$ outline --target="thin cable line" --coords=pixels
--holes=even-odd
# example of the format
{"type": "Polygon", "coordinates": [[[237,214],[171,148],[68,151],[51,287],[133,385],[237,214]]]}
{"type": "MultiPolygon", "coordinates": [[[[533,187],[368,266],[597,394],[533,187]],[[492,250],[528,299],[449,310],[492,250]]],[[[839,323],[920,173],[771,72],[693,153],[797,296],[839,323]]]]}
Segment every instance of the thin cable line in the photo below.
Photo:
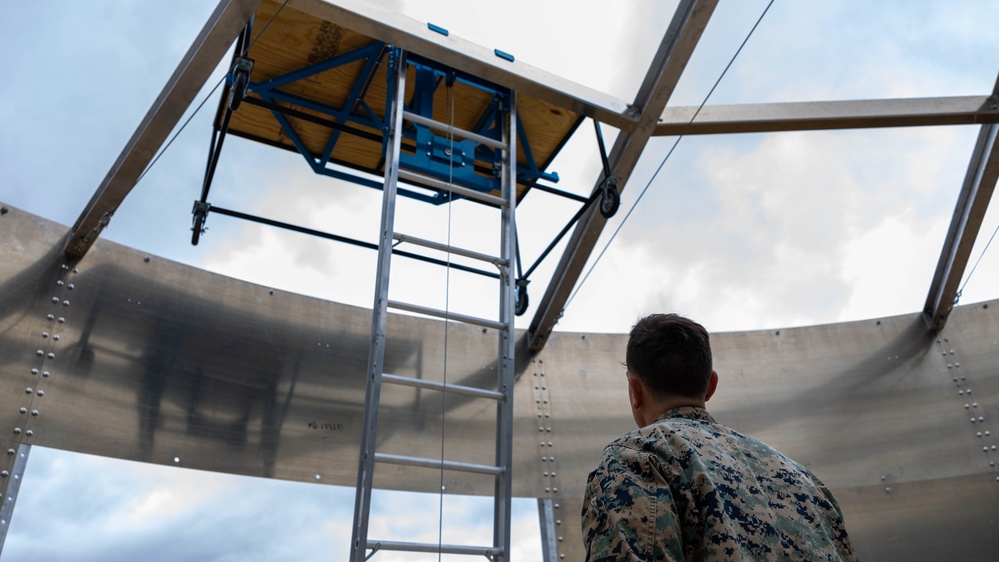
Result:
{"type": "MultiPolygon", "coordinates": [[[[183,124],[171,137],[167,143],[163,146],[150,163],[143,171],[137,179],[135,183],[137,185],[153,167],[171,146],[176,139],[199,112],[207,101],[211,98],[228,75],[228,73],[219,78],[220,79],[183,124]]],[[[247,49],[253,46],[287,4],[288,0],[285,0],[275,13],[272,15],[259,32],[251,41],[247,49]]]]}
{"type": "Polygon", "coordinates": [[[204,105],[212,96],[226,78],[224,75],[216,84],[206,97],[202,101],[195,110],[162,148],[155,157],[137,179],[135,183],[138,184],[155,165],[170,147],[176,139],[184,130],[191,121],[199,112],[204,105]]]}
{"type": "MultiPolygon", "coordinates": [[[[447,363],[448,343],[449,289],[450,278],[452,218],[453,201],[451,187],[453,180],[454,129],[454,87],[453,82],[447,87],[448,92],[447,101],[447,110],[449,121],[448,141],[449,145],[449,169],[447,207],[447,229],[446,242],[447,248],[445,274],[445,305],[444,342],[443,354],[444,358],[443,377],[444,392],[442,392],[441,427],[441,460],[444,461],[445,453],[445,431],[447,392],[447,363]]],[[[438,553],[438,561],[442,561],[443,528],[444,469],[442,465],[440,472],[439,505],[438,553]]]]}
{"type": "Polygon", "coordinates": [[[960,299],[964,289],[970,281],[978,266],[999,230],[999,224],[997,226],[975,263],[955,297],[955,305],[959,299],[960,299]]]}
{"type": "Polygon", "coordinates": [[[685,127],[684,132],[680,134],[639,195],[600,252],[580,282],[567,300],[562,310],[563,314],[580,290],[624,225],[672,154],[687,130],[696,118],[734,62],[772,5],[774,0],[770,1],[734,54],[685,127]]]}

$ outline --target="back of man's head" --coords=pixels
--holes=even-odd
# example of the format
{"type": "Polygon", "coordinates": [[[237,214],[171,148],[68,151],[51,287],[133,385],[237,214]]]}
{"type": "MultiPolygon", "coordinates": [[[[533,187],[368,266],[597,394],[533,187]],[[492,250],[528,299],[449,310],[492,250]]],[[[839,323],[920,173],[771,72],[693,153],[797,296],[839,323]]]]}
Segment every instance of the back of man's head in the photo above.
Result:
{"type": "Polygon", "coordinates": [[[712,370],[712,357],[708,333],[700,324],[676,314],[652,314],[638,321],[631,331],[627,347],[626,360],[629,373],[640,380],[652,394],[658,398],[674,397],[703,398],[708,386],[712,370]]]}

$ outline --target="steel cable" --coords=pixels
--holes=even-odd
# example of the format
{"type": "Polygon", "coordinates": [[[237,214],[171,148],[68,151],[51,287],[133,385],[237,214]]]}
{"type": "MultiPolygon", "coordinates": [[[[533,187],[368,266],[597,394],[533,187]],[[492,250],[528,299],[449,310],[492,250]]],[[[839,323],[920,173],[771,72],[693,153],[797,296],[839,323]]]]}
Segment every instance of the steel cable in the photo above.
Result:
{"type": "MultiPolygon", "coordinates": [[[[570,295],[562,309],[562,315],[578,293],[602,258],[606,251],[635,209],[684,136],[683,131],[677,138],[628,211],[600,252],[582,279],[570,295]]],[[[770,0],[765,8],[747,35],[733,55],[687,124],[687,129],[692,124],[753,34],[773,4],[774,0],[770,0]]]]}
{"type": "MultiPolygon", "coordinates": [[[[167,143],[163,146],[137,179],[135,183],[137,185],[154,166],[170,147],[174,141],[184,130],[187,126],[200,111],[206,102],[212,97],[219,87],[225,80],[229,73],[225,73],[219,80],[212,89],[199,104],[195,110],[175,133],[171,137],[167,143]]],[[[258,34],[251,41],[247,50],[255,44],[289,1],[285,0],[282,4],[268,20],[258,34]]]]}

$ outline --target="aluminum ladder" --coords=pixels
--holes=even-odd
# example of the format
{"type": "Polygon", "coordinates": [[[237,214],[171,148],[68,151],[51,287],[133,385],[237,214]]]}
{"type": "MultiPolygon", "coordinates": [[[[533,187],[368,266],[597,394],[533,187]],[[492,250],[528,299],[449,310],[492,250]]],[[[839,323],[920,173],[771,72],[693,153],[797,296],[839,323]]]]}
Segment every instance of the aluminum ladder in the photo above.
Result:
{"type": "Polygon", "coordinates": [[[391,101],[385,117],[389,123],[375,296],[367,372],[365,406],[354,513],[350,562],[363,562],[379,551],[385,550],[483,556],[495,561],[509,562],[511,535],[511,495],[514,359],[515,262],[516,152],[516,98],[513,92],[506,93],[503,138],[499,141],[406,111],[404,101],[407,62],[402,50],[392,50],[389,63],[391,101]],[[494,507],[493,544],[484,546],[433,544],[369,539],[368,532],[373,476],[376,466],[384,463],[491,475],[494,479],[494,507]],[[376,451],[379,403],[382,384],[404,385],[432,391],[454,393],[497,402],[495,464],[489,465],[464,463],[435,458],[421,458],[387,454],[376,451]],[[495,329],[499,334],[496,389],[485,389],[441,383],[383,372],[386,338],[386,322],[389,309],[402,310],[495,329]],[[455,314],[389,299],[389,282],[393,243],[403,241],[496,265],[500,270],[499,319],[495,320],[455,314]],[[497,208],[501,214],[500,256],[490,256],[394,232],[397,185],[399,178],[444,191],[497,208]],[[472,139],[502,153],[500,169],[502,197],[453,184],[399,168],[403,123],[417,124],[458,137],[472,139]]]}

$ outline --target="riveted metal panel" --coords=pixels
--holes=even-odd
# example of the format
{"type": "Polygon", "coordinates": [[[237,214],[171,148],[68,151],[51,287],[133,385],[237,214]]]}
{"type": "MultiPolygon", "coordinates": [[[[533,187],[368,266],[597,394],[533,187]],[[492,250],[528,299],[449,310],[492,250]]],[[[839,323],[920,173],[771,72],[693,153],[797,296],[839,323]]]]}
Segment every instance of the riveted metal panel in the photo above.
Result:
{"type": "MultiPolygon", "coordinates": [[[[67,229],[12,208],[0,220],[0,427],[8,433],[5,450],[23,442],[113,457],[227,472],[350,486],[355,480],[370,311],[283,292],[211,274],[101,240],[79,263],[67,263],[60,252],[67,229]]],[[[768,442],[811,468],[838,495],[858,551],[867,560],[953,559],[986,561],[993,557],[999,505],[996,428],[990,415],[999,409],[999,313],[994,302],[956,307],[944,332],[931,336],[920,314],[790,329],[715,334],[711,337],[721,384],[708,409],[722,422],[768,442]]],[[[632,428],[622,362],[627,335],[558,333],[539,355],[528,355],[524,333],[517,336],[513,494],[551,499],[559,559],[583,558],[578,516],[583,486],[605,443],[632,428]]],[[[449,460],[487,464],[492,458],[494,413],[493,401],[392,385],[384,390],[379,450],[393,454],[430,456],[442,450],[449,460]]],[[[451,383],[488,388],[495,382],[495,332],[396,314],[388,322],[387,372],[443,381],[451,383]]],[[[386,466],[376,472],[376,487],[437,492],[438,471],[386,466]]],[[[447,474],[445,484],[451,493],[490,494],[491,477],[447,474]]]]}

